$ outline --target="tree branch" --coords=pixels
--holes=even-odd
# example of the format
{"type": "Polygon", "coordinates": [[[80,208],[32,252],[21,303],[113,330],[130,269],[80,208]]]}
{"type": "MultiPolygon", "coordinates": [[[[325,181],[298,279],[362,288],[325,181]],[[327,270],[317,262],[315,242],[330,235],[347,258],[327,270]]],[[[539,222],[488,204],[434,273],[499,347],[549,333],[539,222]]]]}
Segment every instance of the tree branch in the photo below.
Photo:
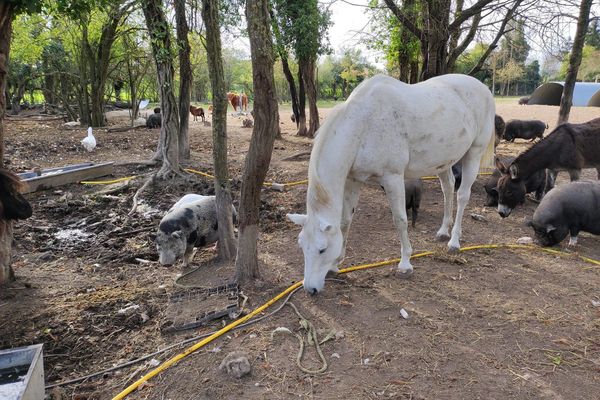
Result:
{"type": "MultiPolygon", "coordinates": [[[[384,0],[384,1],[389,9],[396,17],[402,25],[418,38],[422,38],[422,31],[414,24],[412,20],[407,17],[400,9],[393,0],[384,0]]],[[[486,0],[487,2],[492,1],[490,0],[486,0]]]]}
{"type": "Polygon", "coordinates": [[[507,32],[506,27],[508,23],[513,17],[516,10],[522,2],[524,0],[515,0],[514,4],[508,11],[500,27],[496,36],[485,52],[479,60],[477,64],[469,71],[468,75],[473,75],[480,71],[484,63],[491,53],[497,46],[497,44],[502,36],[507,32]]]}

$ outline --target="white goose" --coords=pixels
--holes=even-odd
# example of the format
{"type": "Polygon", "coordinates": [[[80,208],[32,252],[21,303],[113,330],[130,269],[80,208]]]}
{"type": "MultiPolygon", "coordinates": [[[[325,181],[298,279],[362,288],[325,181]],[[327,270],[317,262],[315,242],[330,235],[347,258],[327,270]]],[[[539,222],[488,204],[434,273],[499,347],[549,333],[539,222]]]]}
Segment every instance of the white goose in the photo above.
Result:
{"type": "Polygon", "coordinates": [[[93,151],[96,146],[96,140],[92,133],[92,127],[88,127],[88,136],[81,140],[81,142],[85,149],[89,152],[93,151]]]}

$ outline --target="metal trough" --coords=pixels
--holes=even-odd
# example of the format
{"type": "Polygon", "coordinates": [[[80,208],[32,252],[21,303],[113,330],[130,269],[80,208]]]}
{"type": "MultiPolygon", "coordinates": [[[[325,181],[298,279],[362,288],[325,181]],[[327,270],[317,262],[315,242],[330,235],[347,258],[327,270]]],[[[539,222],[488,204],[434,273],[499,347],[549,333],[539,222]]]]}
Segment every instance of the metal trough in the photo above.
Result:
{"type": "Polygon", "coordinates": [[[40,400],[44,399],[45,393],[42,344],[38,344],[29,346],[5,350],[0,350],[0,399],[5,400],[40,400]]]}
{"type": "Polygon", "coordinates": [[[49,189],[60,186],[103,176],[110,175],[114,172],[114,166],[112,162],[97,164],[85,163],[56,168],[42,169],[40,176],[35,173],[26,173],[18,174],[26,185],[26,187],[23,193],[29,193],[41,190],[49,189]]]}

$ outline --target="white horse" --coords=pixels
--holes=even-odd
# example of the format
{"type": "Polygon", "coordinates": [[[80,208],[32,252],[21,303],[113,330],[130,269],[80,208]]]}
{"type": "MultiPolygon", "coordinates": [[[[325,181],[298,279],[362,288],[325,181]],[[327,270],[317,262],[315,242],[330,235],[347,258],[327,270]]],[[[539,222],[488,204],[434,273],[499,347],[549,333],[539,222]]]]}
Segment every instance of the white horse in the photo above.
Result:
{"type": "Polygon", "coordinates": [[[378,75],[361,83],[344,103],[337,106],[326,119],[315,140],[309,164],[309,182],[307,196],[307,214],[287,214],[289,220],[304,227],[299,235],[298,242],[304,252],[304,289],[313,295],[323,289],[326,273],[331,270],[336,272],[344,256],[346,241],[353,213],[357,204],[361,185],[369,178],[376,180],[385,190],[401,240],[401,260],[398,266],[401,277],[409,277],[413,269],[410,262],[412,251],[407,232],[404,179],[435,174],[439,177],[444,195],[444,218],[436,236],[440,240],[448,240],[449,251],[458,250],[463,212],[470,196],[471,187],[476,178],[480,165],[491,166],[494,146],[494,127],[495,105],[493,97],[488,88],[476,79],[465,75],[451,74],[433,78],[419,84],[409,85],[387,76],[378,75]],[[448,233],[452,218],[454,177],[450,167],[458,161],[462,161],[462,182],[457,194],[457,214],[451,238],[448,233]]]}

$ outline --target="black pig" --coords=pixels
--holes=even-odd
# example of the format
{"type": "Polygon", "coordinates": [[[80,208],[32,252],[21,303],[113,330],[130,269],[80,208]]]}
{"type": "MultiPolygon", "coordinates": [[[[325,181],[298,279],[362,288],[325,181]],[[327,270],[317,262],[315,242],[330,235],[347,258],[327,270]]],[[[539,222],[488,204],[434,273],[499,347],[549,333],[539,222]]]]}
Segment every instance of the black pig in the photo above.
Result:
{"type": "Polygon", "coordinates": [[[537,241],[543,246],[551,246],[561,242],[570,233],[569,245],[576,245],[579,232],[584,231],[600,236],[600,184],[596,182],[582,181],[576,181],[561,185],[546,195],[534,213],[532,221],[528,224],[534,229],[537,241]]]}

